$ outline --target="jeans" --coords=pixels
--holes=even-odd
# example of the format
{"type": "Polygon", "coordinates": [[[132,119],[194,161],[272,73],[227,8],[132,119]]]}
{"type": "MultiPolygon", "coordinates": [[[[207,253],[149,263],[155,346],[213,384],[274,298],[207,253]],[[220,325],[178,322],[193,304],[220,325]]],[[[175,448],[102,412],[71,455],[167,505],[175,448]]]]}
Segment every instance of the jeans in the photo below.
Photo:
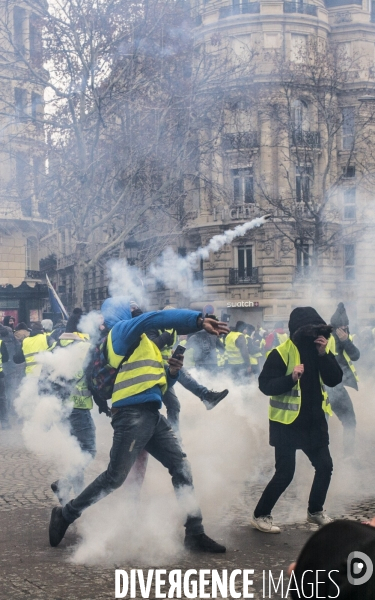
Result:
{"type": "MultiPolygon", "coordinates": [[[[87,409],[75,409],[74,407],[68,418],[70,425],[70,432],[77,440],[82,451],[88,453],[94,458],[96,454],[96,431],[94,422],[91,415],[91,410],[87,409]]],[[[58,494],[64,504],[70,496],[71,487],[75,494],[79,494],[84,487],[84,467],[82,469],[75,471],[74,475],[68,476],[66,479],[62,478],[55,482],[58,488],[58,494]]]]}
{"type": "Polygon", "coordinates": [[[333,411],[342,423],[344,430],[344,456],[351,456],[354,452],[356,420],[352,401],[344,385],[342,383],[333,388],[327,388],[330,403],[333,411]]]}
{"type": "MultiPolygon", "coordinates": [[[[270,515],[273,508],[279,498],[293,480],[295,469],[295,464],[296,450],[293,448],[275,447],[275,473],[273,477],[266,487],[255,509],[254,514],[256,518],[270,515]]],[[[321,512],[323,508],[331,478],[333,465],[328,446],[323,446],[316,448],[303,450],[311,462],[315,469],[315,474],[309,498],[308,509],[310,513],[321,512]]]]}
{"type": "Polygon", "coordinates": [[[121,486],[140,453],[145,450],[165,466],[169,471],[177,498],[187,515],[185,525],[187,534],[193,535],[203,533],[202,516],[194,495],[190,465],[187,460],[176,437],[166,419],[154,408],[153,403],[136,405],[119,408],[112,418],[112,426],[114,431],[113,444],[110,453],[110,461],[106,471],[100,475],[73,500],[63,507],[63,517],[70,523],[77,519],[84,510],[121,486]]]}
{"type": "MultiPolygon", "coordinates": [[[[168,421],[175,432],[179,432],[179,423],[180,403],[175,392],[173,387],[167,390],[163,397],[163,402],[166,407],[168,421]]],[[[203,399],[208,390],[206,387],[199,384],[183,367],[179,373],[179,383],[189,391],[201,399],[203,399]]]]}

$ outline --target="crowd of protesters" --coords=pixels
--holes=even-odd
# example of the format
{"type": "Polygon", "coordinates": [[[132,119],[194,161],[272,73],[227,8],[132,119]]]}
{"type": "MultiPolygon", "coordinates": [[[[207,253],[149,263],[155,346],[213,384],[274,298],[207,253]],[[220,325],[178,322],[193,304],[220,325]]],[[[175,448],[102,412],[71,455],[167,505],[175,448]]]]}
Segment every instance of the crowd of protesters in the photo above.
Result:
{"type": "MultiPolygon", "coordinates": [[[[323,544],[333,524],[337,535],[338,521],[334,524],[323,508],[332,475],[333,464],[329,449],[328,417],[336,414],[343,426],[343,454],[345,458],[354,456],[356,421],[354,407],[347,388],[358,390],[358,376],[354,363],[360,359],[359,343],[349,331],[349,320],[343,302],[338,305],[328,325],[312,306],[292,310],[287,328],[279,321],[270,330],[242,321],[230,328],[215,316],[169,306],[162,311],[145,312],[135,303],[120,297],[105,300],[101,310],[102,320],[98,337],[92,341],[82,327],[82,309],[75,309],[68,321],[53,322],[47,319],[29,324],[17,323],[13,317],[5,317],[0,325],[0,421],[3,429],[10,428],[16,420],[13,403],[23,377],[38,377],[40,394],[50,389],[68,407],[66,419],[83,452],[94,458],[96,451],[95,426],[90,412],[96,403],[100,412],[111,417],[114,435],[108,468],[85,488],[83,467],[70,478],[61,478],[50,484],[61,506],[53,508],[49,530],[51,546],[58,546],[68,528],[90,506],[122,485],[130,473],[135,472],[141,486],[147,466],[147,457],[150,453],[168,469],[177,497],[186,513],[185,528],[185,547],[192,551],[225,552],[225,547],[208,537],[204,531],[201,511],[195,497],[191,470],[181,444],[177,382],[199,398],[208,410],[215,408],[229,393],[228,389],[213,391],[205,386],[206,372],[219,376],[222,372],[231,376],[234,385],[246,385],[258,379],[260,391],[269,397],[269,440],[275,451],[275,473],[265,488],[254,510],[250,524],[263,533],[280,533],[281,528],[272,521],[272,509],[294,477],[296,450],[303,450],[316,470],[307,507],[307,521],[327,527],[327,534],[312,540],[292,567],[297,577],[302,564],[315,544],[323,544]],[[40,353],[54,352],[57,348],[81,353],[74,378],[58,382],[38,360],[40,353]],[[97,387],[92,385],[93,354],[113,377],[110,406],[97,387]],[[162,403],[167,409],[166,419],[159,413],[162,403]],[[194,367],[198,375],[196,380],[189,371],[194,367]]],[[[370,544],[375,536],[361,525],[354,531],[347,532],[348,525],[343,524],[340,531],[350,539],[361,534],[370,544]]],[[[367,328],[361,336],[362,347],[373,352],[375,329],[367,328]]]]}

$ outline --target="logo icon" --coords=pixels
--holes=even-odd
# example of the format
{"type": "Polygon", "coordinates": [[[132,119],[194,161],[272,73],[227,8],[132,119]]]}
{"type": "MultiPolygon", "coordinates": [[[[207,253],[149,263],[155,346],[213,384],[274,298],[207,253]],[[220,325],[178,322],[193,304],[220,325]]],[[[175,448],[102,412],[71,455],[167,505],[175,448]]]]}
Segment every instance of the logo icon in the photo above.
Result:
{"type": "Polygon", "coordinates": [[[358,551],[353,551],[355,552],[350,553],[347,560],[347,577],[350,584],[355,585],[361,585],[369,581],[373,573],[373,565],[372,561],[369,556],[362,552],[358,551]]]}

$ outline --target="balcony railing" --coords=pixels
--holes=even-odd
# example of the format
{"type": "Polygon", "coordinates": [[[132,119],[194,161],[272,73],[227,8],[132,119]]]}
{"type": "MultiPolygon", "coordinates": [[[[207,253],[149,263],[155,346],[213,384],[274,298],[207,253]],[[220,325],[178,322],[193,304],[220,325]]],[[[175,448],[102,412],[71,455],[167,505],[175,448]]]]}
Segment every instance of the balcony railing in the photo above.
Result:
{"type": "Polygon", "coordinates": [[[313,16],[317,16],[317,6],[312,4],[308,4],[303,2],[292,2],[284,1],[284,13],[298,13],[305,14],[313,16]]]}
{"type": "Polygon", "coordinates": [[[220,7],[219,19],[226,18],[234,15],[245,14],[253,14],[260,13],[260,2],[245,2],[243,3],[235,3],[231,6],[220,7]]]}
{"type": "Polygon", "coordinates": [[[229,285],[250,284],[259,284],[258,267],[252,267],[254,268],[241,270],[237,269],[232,269],[234,268],[229,269],[229,285]]]}
{"type": "Polygon", "coordinates": [[[292,140],[294,145],[300,146],[304,146],[312,148],[320,148],[321,144],[320,139],[320,132],[302,131],[299,130],[292,133],[292,140]]]}
{"type": "Polygon", "coordinates": [[[31,279],[42,279],[43,276],[41,271],[33,270],[26,270],[26,278],[31,279]]]}
{"type": "Polygon", "coordinates": [[[259,146],[257,132],[238,132],[234,133],[223,134],[223,144],[224,150],[233,150],[248,149],[255,148],[259,146]]]}

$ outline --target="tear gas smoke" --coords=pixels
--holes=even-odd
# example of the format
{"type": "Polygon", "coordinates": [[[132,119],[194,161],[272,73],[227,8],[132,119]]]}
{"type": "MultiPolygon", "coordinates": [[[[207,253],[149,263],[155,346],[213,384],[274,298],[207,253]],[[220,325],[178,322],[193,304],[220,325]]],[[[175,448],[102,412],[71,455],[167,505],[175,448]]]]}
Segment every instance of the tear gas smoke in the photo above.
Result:
{"type": "Polygon", "coordinates": [[[162,283],[167,287],[183,293],[185,297],[193,299],[200,295],[201,291],[194,281],[193,273],[200,259],[208,259],[210,252],[218,252],[224,245],[229,244],[236,238],[255,228],[262,226],[270,217],[270,215],[264,215],[213,237],[206,246],[200,248],[184,257],[180,256],[169,246],[149,268],[145,276],[136,267],[130,266],[124,261],[114,261],[109,264],[110,278],[109,291],[112,296],[124,296],[135,301],[145,309],[149,306],[147,289],[153,287],[156,282],[162,283]]]}

